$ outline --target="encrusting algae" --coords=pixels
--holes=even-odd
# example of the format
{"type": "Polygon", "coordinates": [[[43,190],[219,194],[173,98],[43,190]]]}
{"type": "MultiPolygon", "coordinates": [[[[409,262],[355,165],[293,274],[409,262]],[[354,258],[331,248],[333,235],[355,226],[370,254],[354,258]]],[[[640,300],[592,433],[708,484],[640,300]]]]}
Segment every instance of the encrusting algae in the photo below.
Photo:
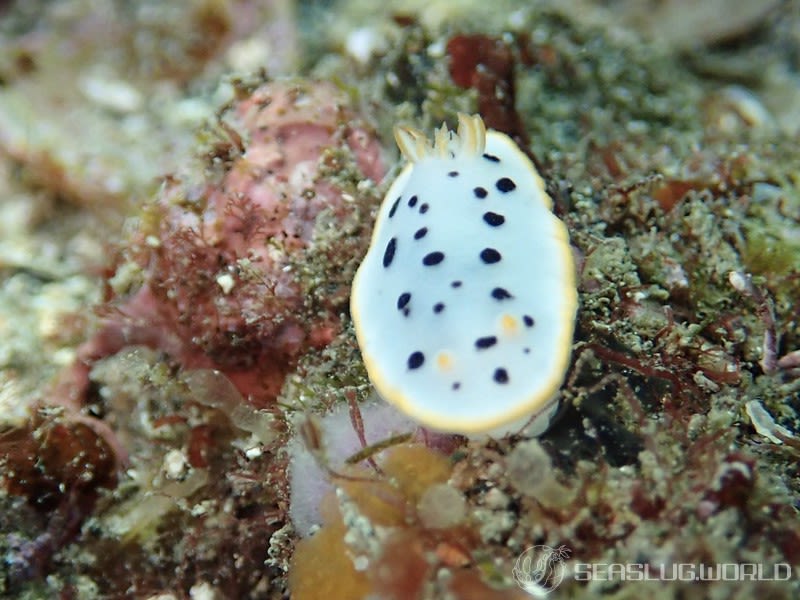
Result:
{"type": "MultiPolygon", "coordinates": [[[[373,594],[389,599],[418,598],[430,575],[441,566],[467,566],[469,553],[468,538],[458,522],[432,527],[452,505],[445,507],[436,505],[427,495],[445,485],[451,473],[452,463],[445,455],[421,445],[399,445],[384,451],[377,460],[378,472],[367,469],[351,469],[333,477],[337,489],[323,499],[323,525],[312,537],[297,542],[289,573],[289,584],[293,599],[303,600],[326,597],[358,598],[373,594]]],[[[439,501],[451,502],[451,494],[446,492],[439,501]]],[[[453,490],[459,500],[461,493],[453,490]]]]}

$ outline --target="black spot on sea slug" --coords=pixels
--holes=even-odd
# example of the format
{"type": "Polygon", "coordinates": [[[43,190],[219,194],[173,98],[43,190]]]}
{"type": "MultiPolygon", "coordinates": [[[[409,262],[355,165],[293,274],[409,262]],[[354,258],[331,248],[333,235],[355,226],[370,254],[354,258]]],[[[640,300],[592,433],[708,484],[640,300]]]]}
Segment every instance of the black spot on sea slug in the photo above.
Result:
{"type": "Polygon", "coordinates": [[[524,324],[528,327],[532,327],[533,326],[535,322],[533,318],[528,315],[523,315],[523,320],[524,324]]]}
{"type": "Polygon", "coordinates": [[[384,253],[383,262],[383,267],[388,268],[391,264],[395,255],[397,244],[397,239],[393,237],[388,243],[384,253]]]}
{"type": "Polygon", "coordinates": [[[449,173],[448,171],[448,176],[451,177],[456,177],[460,174],[459,173],[458,171],[450,171],[449,173]]]}
{"type": "Polygon", "coordinates": [[[422,261],[424,266],[432,266],[436,265],[440,263],[444,260],[445,254],[439,251],[435,251],[428,254],[424,257],[422,261]]]}
{"type": "Polygon", "coordinates": [[[451,287],[456,288],[457,288],[461,287],[462,283],[460,280],[456,280],[452,282],[451,283],[451,287]]]}
{"type": "Polygon", "coordinates": [[[420,367],[424,364],[425,358],[423,353],[419,351],[415,351],[408,356],[407,364],[409,369],[416,369],[420,367]]]}
{"type": "Polygon", "coordinates": [[[498,163],[500,162],[500,159],[496,156],[486,153],[482,154],[483,158],[491,162],[498,163]]]}
{"type": "Polygon", "coordinates": [[[487,190],[485,188],[481,187],[477,187],[472,190],[474,194],[477,198],[481,199],[485,198],[488,194],[487,190]]]}
{"type": "Polygon", "coordinates": [[[489,225],[493,227],[497,227],[501,225],[505,222],[505,218],[503,215],[496,213],[490,211],[483,214],[483,220],[489,225]]]}
{"type": "Polygon", "coordinates": [[[429,206],[427,203],[423,203],[420,207],[419,210],[420,214],[424,214],[429,210],[429,206]]]}
{"type": "Polygon", "coordinates": [[[493,346],[498,342],[496,336],[487,336],[476,339],[475,344],[476,348],[481,349],[485,349],[489,348],[493,346]]]}
{"type": "Polygon", "coordinates": [[[487,264],[491,264],[496,263],[500,261],[502,257],[500,253],[496,249],[490,248],[486,248],[481,251],[480,256],[481,260],[487,264]]]}
{"type": "Polygon", "coordinates": [[[503,300],[512,298],[512,294],[510,294],[505,288],[497,287],[492,290],[491,295],[494,299],[503,300]]]}
{"type": "Polygon", "coordinates": [[[506,384],[509,380],[509,376],[507,371],[503,368],[497,368],[494,373],[493,377],[494,381],[500,384],[506,384]]]}
{"type": "Polygon", "coordinates": [[[442,312],[445,308],[445,304],[441,302],[437,302],[433,307],[433,312],[437,314],[442,312]]]}
{"type": "Polygon", "coordinates": [[[397,302],[397,309],[404,309],[409,302],[411,298],[411,293],[405,292],[398,297],[397,302]]]}
{"type": "Polygon", "coordinates": [[[408,206],[412,208],[417,204],[418,198],[416,195],[414,195],[409,199],[408,204],[408,206]]]}
{"type": "Polygon", "coordinates": [[[498,190],[504,193],[507,193],[514,190],[516,188],[516,184],[510,178],[504,177],[496,181],[496,186],[498,190]]]}
{"type": "Polygon", "coordinates": [[[392,218],[396,212],[396,211],[401,200],[401,197],[398,197],[393,204],[389,212],[389,218],[392,218]]]}
{"type": "Polygon", "coordinates": [[[417,240],[421,239],[426,235],[428,231],[427,227],[423,227],[416,231],[414,235],[414,239],[417,240]]]}
{"type": "Polygon", "coordinates": [[[461,388],[461,383],[459,382],[454,382],[451,387],[452,387],[452,390],[456,391],[461,388]]]}

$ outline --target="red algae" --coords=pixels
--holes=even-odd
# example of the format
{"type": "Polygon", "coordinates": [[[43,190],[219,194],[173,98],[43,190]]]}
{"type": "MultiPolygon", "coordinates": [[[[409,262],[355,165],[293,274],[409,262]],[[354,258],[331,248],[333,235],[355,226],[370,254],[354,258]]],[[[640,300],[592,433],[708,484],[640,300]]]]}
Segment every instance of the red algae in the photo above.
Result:
{"type": "Polygon", "coordinates": [[[83,522],[92,512],[103,490],[113,489],[117,486],[116,467],[117,457],[110,446],[89,424],[56,416],[45,417],[38,415],[23,427],[0,430],[0,483],[10,495],[24,498],[42,519],[42,532],[33,539],[25,540],[10,536],[5,561],[8,568],[6,575],[8,584],[12,586],[31,577],[39,577],[48,571],[55,552],[78,536],[83,522]]]}
{"type": "MultiPolygon", "coordinates": [[[[247,400],[264,407],[276,396],[295,358],[307,348],[326,346],[339,328],[338,315],[342,308],[341,293],[309,301],[314,288],[322,282],[306,279],[298,265],[313,260],[320,246],[328,252],[315,260],[332,262],[331,269],[351,258],[321,244],[318,237],[352,219],[354,203],[328,171],[322,171],[334,151],[347,151],[360,177],[377,181],[384,174],[378,144],[335,88],[322,82],[284,83],[274,82],[243,94],[220,118],[225,137],[215,147],[209,175],[199,181],[174,177],[167,179],[156,202],[145,209],[140,230],[132,246],[125,251],[110,280],[107,320],[100,332],[80,349],[81,361],[89,364],[126,346],[141,344],[163,351],[185,368],[217,368],[233,381],[247,400]],[[120,284],[130,270],[138,271],[140,283],[120,284]]],[[[350,285],[345,270],[338,287],[350,285]]],[[[325,287],[336,290],[336,283],[328,280],[325,287]]]]}
{"type": "Polygon", "coordinates": [[[539,169],[539,163],[530,153],[528,146],[528,136],[515,105],[516,97],[515,70],[517,55],[512,45],[501,38],[480,34],[462,34],[451,37],[447,44],[447,52],[450,58],[449,69],[454,83],[463,88],[472,88],[478,92],[478,110],[487,127],[508,134],[520,146],[523,151],[529,154],[539,169]]]}
{"type": "Polygon", "coordinates": [[[46,419],[38,417],[25,427],[12,429],[0,432],[0,456],[4,469],[2,475],[3,484],[10,493],[24,497],[37,509],[45,514],[55,509],[68,499],[83,505],[82,509],[88,513],[96,500],[100,488],[110,489],[116,486],[116,461],[114,453],[107,443],[87,424],[53,417],[46,419]]]}

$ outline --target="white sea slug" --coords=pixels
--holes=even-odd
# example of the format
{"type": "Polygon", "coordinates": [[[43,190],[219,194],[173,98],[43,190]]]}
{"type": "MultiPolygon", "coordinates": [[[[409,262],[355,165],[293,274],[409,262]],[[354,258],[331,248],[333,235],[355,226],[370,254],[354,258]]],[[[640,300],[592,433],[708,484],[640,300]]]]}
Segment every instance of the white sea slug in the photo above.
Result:
{"type": "Polygon", "coordinates": [[[378,213],[370,247],[354,279],[350,306],[357,336],[369,377],[382,397],[428,428],[454,433],[503,435],[518,430],[529,418],[553,407],[568,365],[577,303],[574,265],[566,227],[551,211],[552,203],[534,166],[507,135],[487,129],[479,116],[460,115],[457,135],[444,126],[436,132],[433,144],[419,130],[395,127],[395,138],[402,153],[409,162],[391,186],[378,213]]]}

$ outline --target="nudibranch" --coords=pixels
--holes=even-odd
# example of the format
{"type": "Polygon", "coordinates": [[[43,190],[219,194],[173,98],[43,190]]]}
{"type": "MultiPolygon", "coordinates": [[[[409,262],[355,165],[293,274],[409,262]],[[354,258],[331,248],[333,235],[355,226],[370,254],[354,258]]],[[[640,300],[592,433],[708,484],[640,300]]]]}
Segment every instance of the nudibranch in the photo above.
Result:
{"type": "Polygon", "coordinates": [[[408,163],[391,185],[378,213],[369,249],[354,279],[351,298],[351,312],[360,349],[370,378],[380,396],[428,428],[452,433],[505,435],[519,429],[527,420],[552,408],[568,367],[577,303],[574,263],[565,224],[552,213],[552,202],[534,165],[506,134],[486,129],[481,117],[460,114],[457,134],[441,126],[432,143],[420,130],[396,126],[395,139],[408,163]]]}

